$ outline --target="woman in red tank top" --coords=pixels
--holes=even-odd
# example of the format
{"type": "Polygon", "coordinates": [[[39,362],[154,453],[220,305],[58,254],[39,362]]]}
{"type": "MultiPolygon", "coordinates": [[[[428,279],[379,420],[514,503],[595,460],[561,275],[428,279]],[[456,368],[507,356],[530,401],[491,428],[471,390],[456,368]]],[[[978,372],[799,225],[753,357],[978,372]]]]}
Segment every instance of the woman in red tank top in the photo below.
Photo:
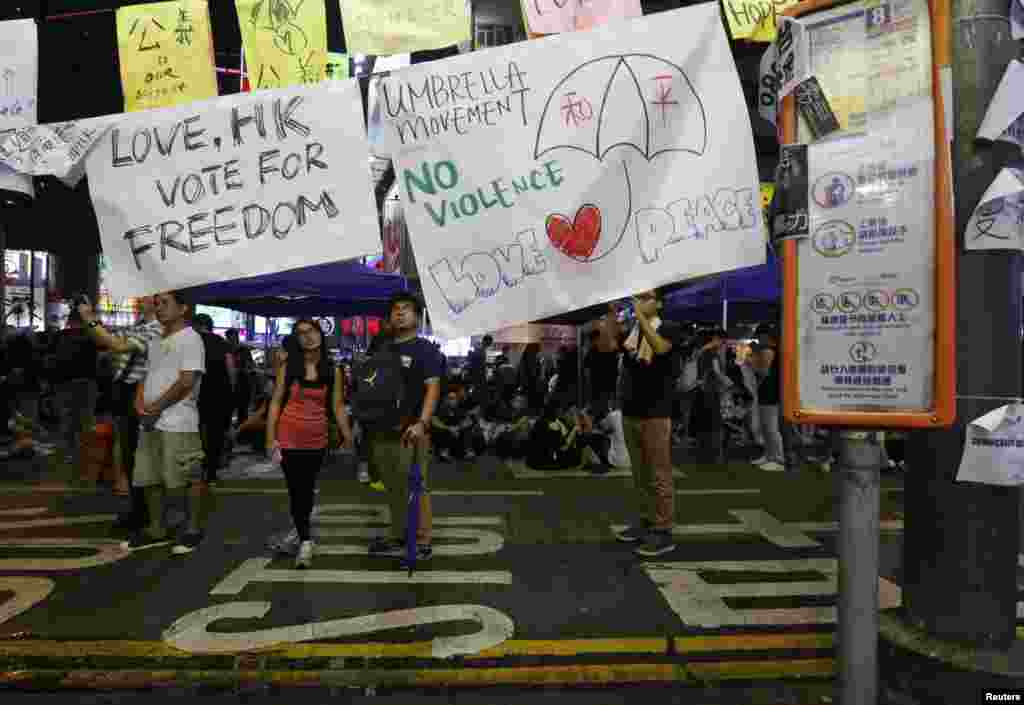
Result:
{"type": "Polygon", "coordinates": [[[280,460],[289,491],[291,513],[300,542],[296,568],[310,568],[314,549],[310,529],[310,517],[313,506],[317,476],[326,456],[330,423],[336,422],[344,445],[352,448],[353,438],[345,404],[344,379],[340,369],[332,364],[323,343],[324,336],[318,322],[308,319],[299,319],[293,328],[293,344],[285,364],[279,368],[267,420],[267,448],[272,455],[280,454],[280,460]]]}

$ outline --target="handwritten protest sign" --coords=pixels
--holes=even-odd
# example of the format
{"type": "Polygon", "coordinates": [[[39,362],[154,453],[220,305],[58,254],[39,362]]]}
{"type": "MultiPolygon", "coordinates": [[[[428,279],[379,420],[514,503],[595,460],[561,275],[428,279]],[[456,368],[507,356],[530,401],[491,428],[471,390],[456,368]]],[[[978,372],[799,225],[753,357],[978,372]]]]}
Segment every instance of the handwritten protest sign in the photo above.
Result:
{"type": "Polygon", "coordinates": [[[91,193],[100,228],[103,250],[110,263],[110,289],[119,296],[131,296],[336,261],[372,253],[379,248],[379,233],[366,160],[356,156],[367,152],[358,84],[355,80],[326,82],[314,87],[299,87],[234,95],[183,106],[121,116],[87,157],[91,193]]]}
{"type": "Polygon", "coordinates": [[[554,34],[589,29],[616,19],[641,17],[642,13],[640,0],[521,0],[524,15],[529,31],[539,35],[554,34]]]}
{"type": "Polygon", "coordinates": [[[752,41],[774,42],[777,32],[777,18],[780,12],[790,6],[795,4],[800,0],[722,0],[724,13],[728,24],[730,33],[734,39],[746,39],[752,41]]]}
{"type": "Polygon", "coordinates": [[[342,15],[346,46],[348,52],[381,56],[440,48],[461,43],[470,39],[470,20],[465,0],[339,0],[342,15]]]}
{"type": "Polygon", "coordinates": [[[321,1],[296,2],[292,0],[236,0],[236,5],[251,88],[255,90],[317,83],[324,79],[327,60],[327,32],[325,3],[321,1]]]}
{"type": "MultiPolygon", "coordinates": [[[[0,142],[10,135],[11,131],[33,125],[37,122],[38,54],[38,40],[35,20],[28,19],[0,22],[0,142]]],[[[0,189],[18,192],[30,196],[34,195],[32,180],[17,172],[5,163],[0,168],[0,189]]]]}
{"type": "Polygon", "coordinates": [[[116,12],[116,22],[119,58],[126,112],[177,105],[213,97],[218,93],[214,60],[212,33],[207,0],[175,0],[119,8],[116,12]]]}
{"type": "Polygon", "coordinates": [[[394,156],[397,181],[434,329],[444,338],[471,335],[615,299],[648,288],[696,276],[762,263],[765,259],[757,168],[748,112],[716,5],[705,4],[576,33],[511,45],[408,68],[380,83],[384,152],[394,156]]]}
{"type": "Polygon", "coordinates": [[[74,186],[84,174],[84,158],[104,132],[113,118],[106,116],[78,121],[27,126],[10,132],[0,138],[0,163],[22,174],[31,176],[50,175],[58,177],[70,186],[74,186]]]}

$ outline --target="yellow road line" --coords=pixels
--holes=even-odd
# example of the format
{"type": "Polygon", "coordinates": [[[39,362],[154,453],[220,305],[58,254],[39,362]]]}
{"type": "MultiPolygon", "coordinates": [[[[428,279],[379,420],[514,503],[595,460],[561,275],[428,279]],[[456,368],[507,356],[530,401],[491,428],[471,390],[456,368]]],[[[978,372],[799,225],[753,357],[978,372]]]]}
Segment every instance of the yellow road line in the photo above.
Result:
{"type": "Polygon", "coordinates": [[[285,671],[178,671],[166,669],[156,670],[109,671],[87,670],[70,671],[42,669],[0,673],[0,685],[44,683],[51,687],[50,679],[60,678],[57,687],[74,688],[131,689],[160,683],[205,682],[258,682],[289,686],[322,686],[340,683],[430,687],[518,685],[538,686],[585,685],[649,682],[676,683],[710,681],[721,679],[795,678],[800,677],[827,678],[834,676],[834,663],[830,660],[810,660],[793,664],[782,662],[734,662],[716,665],[715,669],[706,668],[704,664],[640,664],[587,665],[465,669],[379,670],[372,669],[312,671],[291,670],[285,671]]]}
{"type": "MultiPolygon", "coordinates": [[[[570,656],[594,654],[667,654],[667,640],[662,637],[551,640],[509,640],[497,646],[466,657],[466,661],[521,656],[570,656]]],[[[18,640],[0,642],[0,656],[167,658],[189,658],[202,655],[185,652],[158,641],[101,640],[88,641],[18,640]]],[[[742,634],[718,636],[680,637],[673,639],[676,654],[764,650],[827,649],[834,647],[834,633],[800,633],[796,634],[742,634]]],[[[333,657],[374,658],[431,657],[431,641],[405,643],[378,642],[353,644],[305,643],[267,649],[262,652],[281,658],[298,659],[333,657]]]]}
{"type": "Polygon", "coordinates": [[[766,679],[808,677],[826,677],[833,676],[835,672],[835,659],[791,659],[786,660],[742,661],[730,661],[687,663],[687,667],[693,675],[706,680],[766,679]]]}

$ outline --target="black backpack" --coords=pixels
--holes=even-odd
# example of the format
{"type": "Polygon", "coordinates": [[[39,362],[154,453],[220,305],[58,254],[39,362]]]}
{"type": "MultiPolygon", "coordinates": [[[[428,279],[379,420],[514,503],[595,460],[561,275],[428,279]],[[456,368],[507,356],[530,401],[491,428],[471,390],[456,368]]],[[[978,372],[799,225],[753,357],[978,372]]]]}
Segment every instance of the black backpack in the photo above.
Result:
{"type": "Polygon", "coordinates": [[[383,345],[370,357],[357,365],[353,371],[351,400],[353,416],[365,427],[393,429],[401,425],[403,403],[405,399],[405,374],[401,358],[392,345],[383,345]]]}

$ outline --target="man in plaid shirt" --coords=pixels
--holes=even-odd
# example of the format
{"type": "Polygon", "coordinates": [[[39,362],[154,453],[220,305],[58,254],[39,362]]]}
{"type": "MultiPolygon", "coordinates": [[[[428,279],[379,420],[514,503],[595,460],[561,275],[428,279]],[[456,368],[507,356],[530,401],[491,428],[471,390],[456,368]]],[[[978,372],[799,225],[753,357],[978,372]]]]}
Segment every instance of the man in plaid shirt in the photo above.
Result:
{"type": "Polygon", "coordinates": [[[114,528],[132,531],[138,531],[149,524],[149,517],[142,489],[131,485],[135,462],[135,456],[139,440],[139,420],[134,407],[137,386],[144,381],[148,370],[150,345],[160,341],[163,327],[155,318],[154,297],[144,297],[140,300],[142,317],[135,325],[114,334],[104,328],[89,305],[79,306],[87,330],[99,349],[111,351],[118,356],[119,368],[114,377],[114,397],[117,428],[122,457],[122,466],[131,494],[131,511],[127,514],[121,515],[114,528]]]}

